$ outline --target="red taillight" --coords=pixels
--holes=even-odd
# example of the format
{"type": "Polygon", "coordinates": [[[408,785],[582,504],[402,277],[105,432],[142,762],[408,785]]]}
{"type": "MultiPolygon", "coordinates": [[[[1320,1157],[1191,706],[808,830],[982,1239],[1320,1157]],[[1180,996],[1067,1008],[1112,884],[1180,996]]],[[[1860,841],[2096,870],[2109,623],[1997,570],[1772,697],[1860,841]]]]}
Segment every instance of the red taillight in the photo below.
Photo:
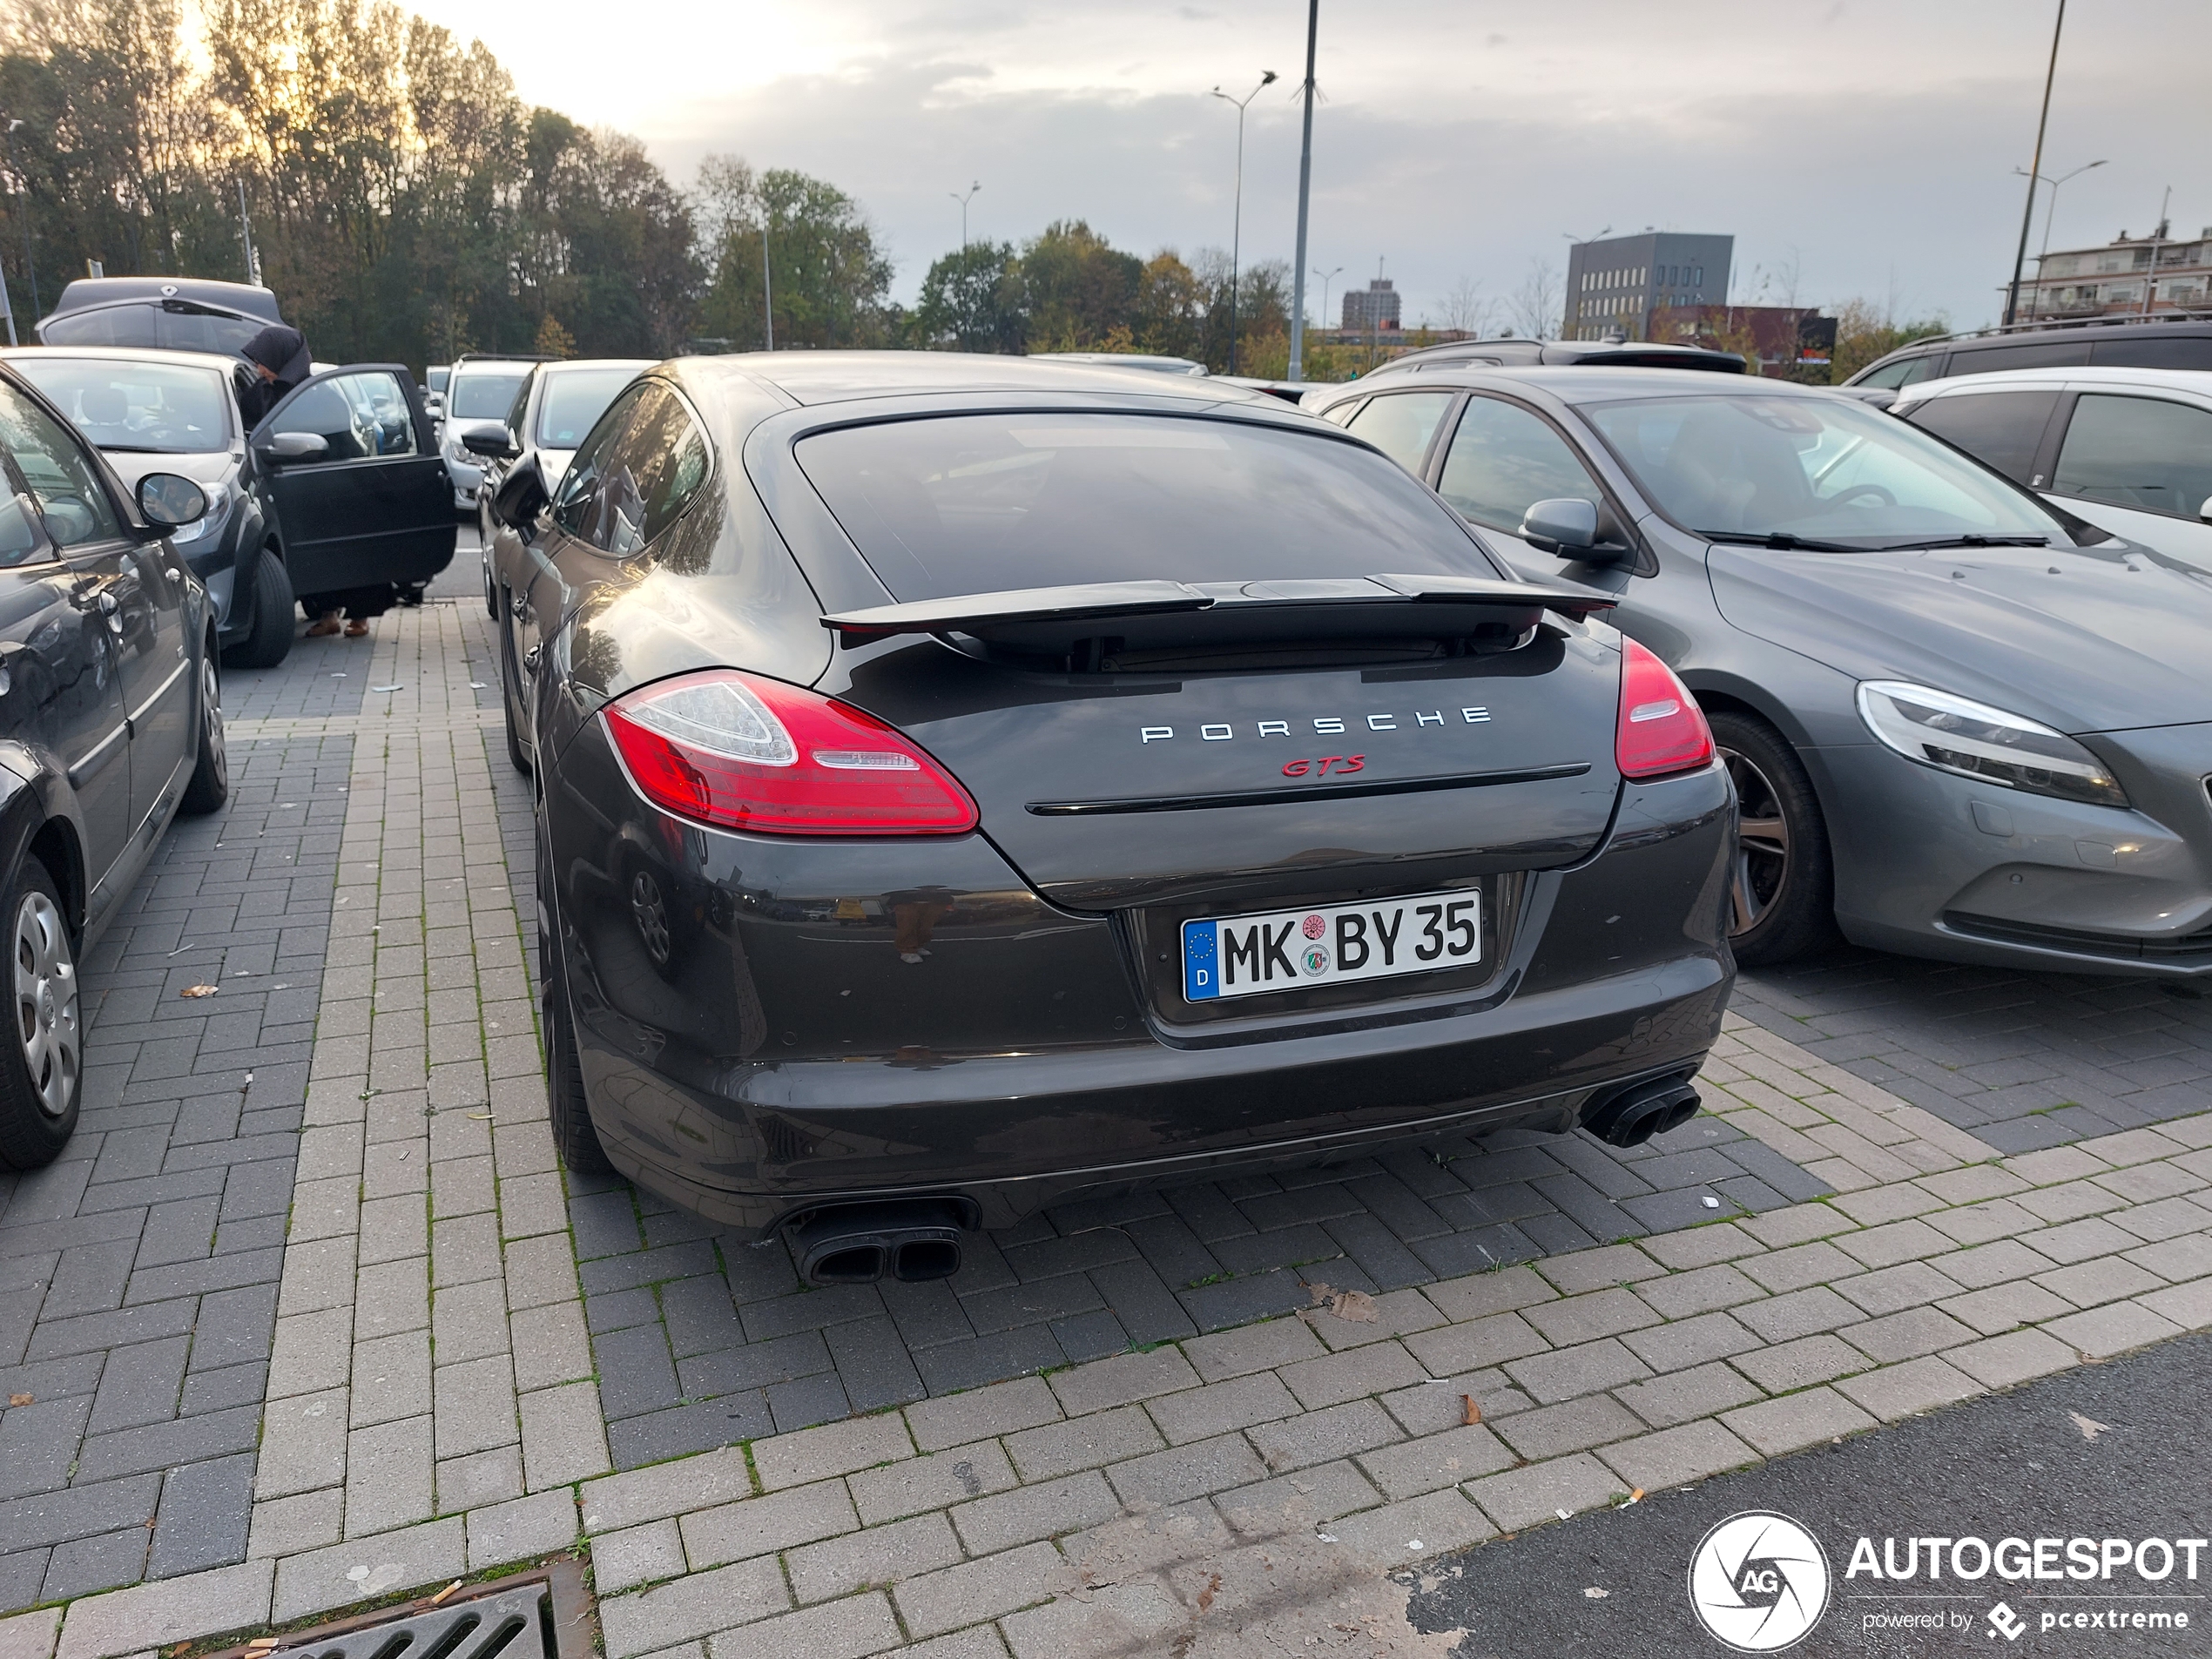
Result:
{"type": "Polygon", "coordinates": [[[957,780],[894,729],[860,710],[789,684],[729,670],[714,670],[656,683],[617,700],[603,711],[606,725],[635,784],[650,800],[671,813],[717,826],[759,833],[796,835],[887,836],[964,833],[979,821],[974,803],[957,780]]]}
{"type": "Polygon", "coordinates": [[[1689,692],[1662,660],[1635,640],[1623,637],[1622,686],[1616,732],[1616,764],[1622,777],[1645,779],[1696,769],[1710,762],[1715,750],[1710,728],[1689,692]]]}

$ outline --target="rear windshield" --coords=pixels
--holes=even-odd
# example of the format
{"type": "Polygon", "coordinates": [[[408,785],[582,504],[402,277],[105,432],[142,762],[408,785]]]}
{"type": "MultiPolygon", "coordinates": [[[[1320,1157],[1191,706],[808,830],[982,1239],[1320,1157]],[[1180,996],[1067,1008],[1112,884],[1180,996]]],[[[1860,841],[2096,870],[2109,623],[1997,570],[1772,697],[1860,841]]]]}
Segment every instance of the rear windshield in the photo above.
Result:
{"type": "Polygon", "coordinates": [[[211,453],[226,450],[231,441],[230,395],[219,371],[178,365],[25,354],[14,359],[15,366],[97,447],[113,452],[166,453],[211,453]]]}
{"type": "Polygon", "coordinates": [[[641,371],[625,365],[621,368],[567,370],[548,374],[541,404],[535,441],[541,447],[559,449],[575,449],[617,394],[641,371]]]}
{"type": "Polygon", "coordinates": [[[527,373],[527,368],[507,372],[468,371],[455,375],[451,380],[448,416],[459,420],[497,421],[506,418],[527,373]]]}
{"type": "Polygon", "coordinates": [[[1506,576],[1442,503],[1379,454],[1329,436],[1227,421],[1100,413],[960,415],[846,428],[813,435],[795,446],[801,467],[886,586],[902,602],[1009,590],[1141,579],[1210,581],[1400,574],[1506,576]]]}

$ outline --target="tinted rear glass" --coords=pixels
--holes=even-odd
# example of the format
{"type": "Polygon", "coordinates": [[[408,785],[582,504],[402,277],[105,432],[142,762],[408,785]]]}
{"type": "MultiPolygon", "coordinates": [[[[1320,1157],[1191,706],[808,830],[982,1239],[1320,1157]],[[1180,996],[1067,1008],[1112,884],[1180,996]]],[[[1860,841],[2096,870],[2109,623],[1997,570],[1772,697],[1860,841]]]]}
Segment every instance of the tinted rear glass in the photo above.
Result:
{"type": "Polygon", "coordinates": [[[505,419],[527,373],[525,368],[508,373],[465,372],[452,377],[448,416],[462,421],[497,421],[505,419]]]}
{"type": "Polygon", "coordinates": [[[2212,370],[2212,336],[2098,340],[2093,346],[2090,361],[2094,366],[2137,368],[2197,371],[2212,370]]]}
{"type": "Polygon", "coordinates": [[[2059,395],[2055,390],[2022,390],[1992,393],[1961,393],[1926,400],[1905,412],[1905,418],[1959,447],[2021,484],[2028,482],[2042,435],[2059,395]]]}
{"type": "Polygon", "coordinates": [[[41,341],[50,346],[111,346],[156,347],[159,346],[157,326],[158,309],[150,303],[103,307],[51,317],[39,329],[41,341]]]}
{"type": "Polygon", "coordinates": [[[833,430],[801,440],[795,450],[804,470],[880,577],[900,601],[1076,583],[1145,579],[1218,581],[1401,573],[1503,576],[1447,508],[1378,453],[1325,436],[1231,421],[1112,413],[961,415],[833,430]]]}
{"type": "Polygon", "coordinates": [[[2087,341],[2045,341],[1979,348],[1961,347],[1954,349],[1949,373],[1953,375],[1991,373],[2020,369],[2056,368],[2087,364],[2091,348],[2087,341]]]}
{"type": "Polygon", "coordinates": [[[219,371],[177,365],[28,354],[15,360],[16,366],[95,446],[122,452],[212,453],[227,449],[231,437],[230,395],[219,371]]]}

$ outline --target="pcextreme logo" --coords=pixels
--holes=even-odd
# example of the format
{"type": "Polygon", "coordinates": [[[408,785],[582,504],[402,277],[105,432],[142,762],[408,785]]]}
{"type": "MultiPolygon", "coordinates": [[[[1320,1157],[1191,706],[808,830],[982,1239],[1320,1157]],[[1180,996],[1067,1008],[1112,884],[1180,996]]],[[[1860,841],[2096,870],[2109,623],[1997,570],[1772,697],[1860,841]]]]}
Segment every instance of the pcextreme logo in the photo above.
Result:
{"type": "Polygon", "coordinates": [[[1788,1648],[1807,1635],[1827,1608],[1831,1588],[1830,1568],[1820,1544],[1804,1527],[1789,1517],[1767,1512],[1745,1512],[1728,1518],[1709,1530],[1693,1553],[1687,1582],[1692,1610],[1710,1634],[1730,1649],[1745,1653],[1771,1653],[1788,1648]]]}

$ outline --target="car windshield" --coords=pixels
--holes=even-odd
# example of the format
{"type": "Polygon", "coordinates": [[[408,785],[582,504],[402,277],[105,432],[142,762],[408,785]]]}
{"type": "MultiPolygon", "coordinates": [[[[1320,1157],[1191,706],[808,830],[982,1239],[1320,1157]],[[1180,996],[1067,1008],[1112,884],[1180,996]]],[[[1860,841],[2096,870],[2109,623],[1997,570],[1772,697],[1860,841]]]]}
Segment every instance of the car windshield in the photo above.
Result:
{"type": "Polygon", "coordinates": [[[2031,496],[1903,421],[1844,397],[1751,395],[1643,399],[1585,407],[1583,412],[1663,515],[1687,530],[1734,539],[1775,537],[1871,550],[1975,538],[2037,539],[2070,546],[2073,538],[2031,496]]]}
{"type": "Polygon", "coordinates": [[[1403,574],[1503,575],[1450,510],[1379,453],[1330,436],[1224,420],[1096,413],[957,415],[843,428],[805,437],[795,448],[801,467],[885,584],[901,602],[1046,586],[1147,579],[1213,581],[1403,574]]]}
{"type": "Polygon", "coordinates": [[[548,374],[538,417],[535,442],[543,448],[574,450],[621,389],[639,372],[635,367],[624,366],[617,368],[565,370],[548,374]]]}
{"type": "Polygon", "coordinates": [[[24,354],[11,360],[27,380],[59,408],[91,444],[111,452],[216,453],[230,445],[229,395],[220,371],[179,365],[37,354],[24,354]]]}
{"type": "Polygon", "coordinates": [[[460,372],[451,377],[448,412],[448,417],[459,421],[491,421],[505,419],[528,370],[520,368],[509,372],[460,372]]]}

